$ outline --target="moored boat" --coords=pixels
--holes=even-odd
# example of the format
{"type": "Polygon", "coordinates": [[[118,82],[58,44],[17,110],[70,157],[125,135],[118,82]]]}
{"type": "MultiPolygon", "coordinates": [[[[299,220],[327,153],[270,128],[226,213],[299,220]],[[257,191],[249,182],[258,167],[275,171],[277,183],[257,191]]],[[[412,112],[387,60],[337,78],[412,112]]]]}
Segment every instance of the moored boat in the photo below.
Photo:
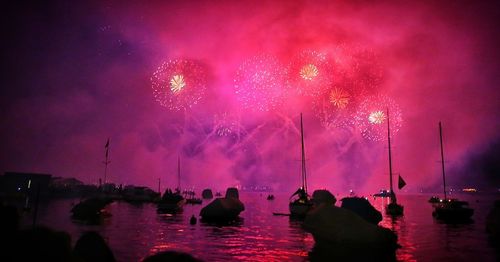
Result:
{"type": "Polygon", "coordinates": [[[180,156],[178,159],[178,185],[175,191],[173,191],[169,189],[166,190],[157,204],[157,212],[160,213],[176,213],[182,211],[182,208],[186,202],[186,199],[182,196],[180,188],[180,156]]]}
{"type": "Polygon", "coordinates": [[[454,199],[446,199],[445,201],[438,203],[433,212],[433,216],[437,219],[447,221],[466,221],[472,217],[474,210],[468,206],[468,202],[454,199]]]}
{"type": "Polygon", "coordinates": [[[234,188],[228,188],[226,192],[226,196],[223,198],[217,198],[210,203],[206,206],[201,209],[200,214],[204,222],[229,222],[237,219],[240,213],[245,210],[244,205],[239,199],[238,189],[234,188]]]}
{"type": "Polygon", "coordinates": [[[300,114],[301,138],[301,174],[302,186],[290,197],[290,201],[289,206],[290,216],[296,218],[304,218],[309,210],[311,209],[313,204],[307,191],[307,178],[305,158],[304,134],[303,125],[302,114],[300,114]]]}
{"type": "Polygon", "coordinates": [[[378,192],[380,193],[377,193],[373,194],[373,197],[390,197],[390,191],[388,190],[382,189],[378,192]]]}
{"type": "Polygon", "coordinates": [[[432,214],[435,218],[447,222],[466,221],[470,220],[474,212],[474,210],[468,206],[468,202],[464,201],[460,201],[456,199],[451,199],[447,198],[446,189],[446,179],[444,161],[444,153],[443,144],[442,127],[441,122],[439,122],[440,145],[441,149],[441,164],[442,168],[443,188],[444,199],[440,200],[438,204],[434,206],[434,210],[432,214]]]}
{"type": "MultiPolygon", "coordinates": [[[[390,123],[389,112],[387,109],[387,121],[388,141],[388,145],[389,173],[389,179],[390,189],[389,194],[390,202],[386,207],[386,214],[390,215],[394,217],[403,215],[404,210],[403,206],[397,203],[397,200],[396,195],[393,189],[393,180],[392,163],[391,144],[390,123]]],[[[403,177],[399,176],[398,183],[398,188],[400,189],[406,185],[406,182],[401,178],[403,177]]]]}
{"type": "Polygon", "coordinates": [[[169,189],[167,189],[164,193],[161,198],[158,202],[157,205],[157,212],[160,213],[176,213],[181,211],[186,201],[182,195],[181,195],[179,190],[173,191],[169,189]]]}

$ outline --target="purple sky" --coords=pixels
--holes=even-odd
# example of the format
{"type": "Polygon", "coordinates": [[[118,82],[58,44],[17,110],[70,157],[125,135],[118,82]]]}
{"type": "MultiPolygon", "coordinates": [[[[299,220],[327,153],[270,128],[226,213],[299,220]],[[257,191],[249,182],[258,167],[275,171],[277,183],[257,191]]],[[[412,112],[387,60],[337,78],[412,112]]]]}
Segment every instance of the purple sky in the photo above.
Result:
{"type": "Polygon", "coordinates": [[[110,137],[109,180],[117,183],[146,185],[155,188],[159,176],[168,187],[176,184],[177,156],[181,157],[183,186],[220,189],[234,185],[269,185],[279,190],[292,191],[300,182],[300,155],[299,112],[304,113],[305,139],[310,188],[327,188],[338,193],[352,188],[360,192],[371,192],[388,186],[387,141],[371,141],[363,136],[363,125],[351,121],[363,99],[372,106],[377,95],[388,97],[398,106],[391,109],[402,118],[393,137],[393,170],[404,177],[411,192],[440,184],[438,121],[443,121],[448,180],[457,186],[480,185],[499,186],[500,64],[499,3],[484,1],[378,1],[182,1],[97,1],[87,4],[61,0],[45,5],[34,0],[34,4],[13,4],[2,11],[2,73],[0,133],[0,171],[42,172],[65,177],[75,177],[87,183],[96,183],[103,175],[104,145],[110,137]],[[162,63],[173,59],[195,61],[205,72],[203,97],[186,110],[177,111],[160,105],[154,98],[151,77],[162,63]],[[348,114],[339,116],[345,123],[327,129],[318,114],[316,97],[307,96],[310,87],[325,90],[350,84],[357,102],[350,104],[348,114]],[[240,93],[236,95],[234,86],[238,73],[251,78],[258,57],[274,57],[273,63],[265,63],[274,78],[267,78],[265,95],[258,95],[245,107],[240,93]],[[314,85],[308,86],[293,76],[293,69],[306,60],[300,54],[325,53],[327,63],[317,68],[329,70],[328,77],[322,78],[314,85]],[[255,108],[260,102],[275,98],[270,90],[282,91],[281,101],[264,113],[255,108]],[[228,127],[231,132],[220,137],[221,126],[228,127]],[[279,64],[289,69],[282,80],[279,64]]]}

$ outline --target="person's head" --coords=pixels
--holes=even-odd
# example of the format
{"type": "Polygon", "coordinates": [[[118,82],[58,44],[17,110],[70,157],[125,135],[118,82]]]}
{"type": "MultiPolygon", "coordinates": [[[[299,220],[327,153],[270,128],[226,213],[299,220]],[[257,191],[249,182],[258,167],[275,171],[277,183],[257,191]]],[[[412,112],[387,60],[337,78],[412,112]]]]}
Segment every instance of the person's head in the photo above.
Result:
{"type": "Polygon", "coordinates": [[[96,232],[92,231],[88,231],[81,236],[76,243],[73,251],[75,256],[85,261],[116,261],[111,250],[108,246],[104,239],[96,232]]]}
{"type": "Polygon", "coordinates": [[[23,261],[71,261],[71,241],[70,237],[67,233],[59,231],[55,231],[45,227],[37,227],[35,228],[21,231],[19,235],[17,246],[18,247],[16,260],[23,261]]]}

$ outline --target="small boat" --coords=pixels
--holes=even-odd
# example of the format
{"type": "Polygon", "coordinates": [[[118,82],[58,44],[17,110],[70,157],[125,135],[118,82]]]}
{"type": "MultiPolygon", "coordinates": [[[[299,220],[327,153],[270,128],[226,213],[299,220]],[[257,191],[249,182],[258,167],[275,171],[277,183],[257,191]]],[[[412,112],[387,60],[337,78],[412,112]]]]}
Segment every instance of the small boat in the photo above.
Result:
{"type": "Polygon", "coordinates": [[[378,192],[380,193],[377,193],[373,194],[373,197],[390,197],[390,191],[388,190],[382,190],[382,189],[378,192]]]}
{"type": "Polygon", "coordinates": [[[188,191],[184,191],[183,194],[186,199],[186,204],[202,204],[202,199],[195,197],[195,192],[194,190],[190,190],[188,191]]]}
{"type": "Polygon", "coordinates": [[[267,196],[267,200],[274,200],[275,199],[274,195],[271,194],[267,196]]]}
{"type": "Polygon", "coordinates": [[[110,215],[103,209],[113,201],[108,198],[95,197],[91,197],[82,201],[77,204],[71,209],[72,217],[73,219],[85,221],[93,223],[99,221],[102,217],[110,215]]]}
{"type": "Polygon", "coordinates": [[[304,218],[309,210],[313,207],[313,203],[307,191],[307,179],[305,157],[304,134],[303,125],[302,114],[300,114],[301,126],[301,173],[302,185],[290,198],[289,208],[290,212],[290,216],[296,218],[304,218]]]}
{"type": "Polygon", "coordinates": [[[160,213],[176,213],[182,211],[182,208],[186,202],[186,199],[182,196],[180,188],[180,156],[178,159],[178,186],[175,191],[173,191],[169,189],[166,190],[157,204],[157,212],[160,213]]]}
{"type": "Polygon", "coordinates": [[[125,186],[125,187],[122,192],[122,196],[124,201],[132,203],[151,202],[153,202],[159,198],[160,194],[157,192],[155,192],[151,189],[146,187],[138,186],[125,186]]]}
{"type": "Polygon", "coordinates": [[[443,201],[437,196],[433,196],[427,201],[430,203],[439,203],[443,201]]]}
{"type": "Polygon", "coordinates": [[[160,213],[176,213],[182,210],[183,207],[186,202],[186,200],[181,194],[179,190],[174,191],[174,192],[169,189],[167,189],[164,193],[159,201],[158,200],[157,207],[157,212],[160,213]]]}
{"type": "Polygon", "coordinates": [[[215,195],[216,197],[220,197],[223,195],[221,193],[217,191],[215,195]]]}
{"type": "Polygon", "coordinates": [[[436,219],[442,220],[446,222],[463,221],[469,221],[475,211],[467,205],[469,204],[465,201],[460,201],[456,199],[448,199],[446,192],[446,185],[444,161],[443,139],[442,136],[442,126],[440,121],[439,123],[440,144],[441,148],[441,157],[443,184],[443,188],[444,198],[442,201],[440,200],[439,204],[435,205],[434,210],[432,214],[436,219]]]}
{"type": "Polygon", "coordinates": [[[445,221],[465,221],[470,219],[474,212],[473,208],[468,207],[468,202],[455,199],[446,199],[445,201],[438,203],[433,212],[433,216],[437,219],[445,221]]]}
{"type": "Polygon", "coordinates": [[[241,212],[245,210],[244,205],[239,199],[239,194],[237,188],[228,188],[226,192],[226,196],[223,198],[217,198],[210,203],[206,206],[201,209],[200,214],[204,222],[228,222],[236,220],[241,212]]]}
{"type": "Polygon", "coordinates": [[[202,202],[202,199],[198,198],[194,198],[195,197],[191,198],[187,198],[186,201],[187,204],[202,204],[203,200],[202,202]]]}

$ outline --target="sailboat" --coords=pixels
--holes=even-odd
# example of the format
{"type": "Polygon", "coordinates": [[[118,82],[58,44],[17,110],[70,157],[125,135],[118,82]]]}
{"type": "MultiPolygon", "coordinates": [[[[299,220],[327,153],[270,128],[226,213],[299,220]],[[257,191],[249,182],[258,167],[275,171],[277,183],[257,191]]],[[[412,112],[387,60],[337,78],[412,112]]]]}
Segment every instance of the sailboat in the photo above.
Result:
{"type": "Polygon", "coordinates": [[[312,206],[312,202],[307,192],[307,179],[305,159],[304,133],[303,129],[303,125],[302,114],[300,114],[301,126],[301,173],[302,185],[290,198],[289,208],[291,217],[304,218],[309,210],[310,210],[312,206]]]}
{"type": "Polygon", "coordinates": [[[442,126],[440,121],[439,124],[439,132],[440,136],[441,156],[442,172],[443,182],[443,187],[444,199],[439,202],[435,207],[433,212],[433,216],[438,219],[448,221],[465,220],[469,220],[473,214],[474,210],[468,207],[468,202],[464,201],[460,201],[456,199],[447,198],[446,189],[445,169],[444,164],[444,155],[442,133],[442,126]]]}
{"type": "MultiPolygon", "coordinates": [[[[391,146],[390,133],[390,129],[389,112],[387,108],[387,120],[388,140],[389,168],[389,172],[390,194],[390,202],[387,206],[386,208],[386,212],[388,215],[395,216],[399,216],[403,214],[403,210],[404,208],[403,206],[398,204],[396,196],[393,189],[393,182],[392,163],[391,146]]],[[[400,176],[399,178],[399,186],[400,190],[406,183],[404,181],[400,176]]]]}
{"type": "Polygon", "coordinates": [[[180,188],[180,156],[178,159],[178,185],[174,192],[170,189],[166,189],[166,190],[157,204],[157,212],[160,213],[175,213],[181,211],[183,206],[186,202],[186,199],[182,196],[180,188]]]}

